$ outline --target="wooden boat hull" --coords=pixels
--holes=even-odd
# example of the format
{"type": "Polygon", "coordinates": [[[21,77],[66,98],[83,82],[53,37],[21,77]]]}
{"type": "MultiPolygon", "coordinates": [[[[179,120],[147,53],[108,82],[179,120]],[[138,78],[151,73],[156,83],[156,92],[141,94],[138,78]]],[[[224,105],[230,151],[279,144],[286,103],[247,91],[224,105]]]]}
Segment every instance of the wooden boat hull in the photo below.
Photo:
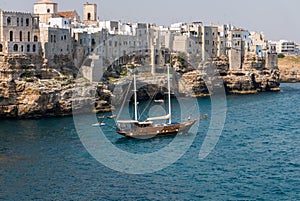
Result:
{"type": "Polygon", "coordinates": [[[116,131],[117,133],[126,137],[143,139],[152,138],[156,136],[170,136],[174,135],[187,133],[197,120],[192,120],[194,121],[189,121],[184,123],[167,125],[155,125],[147,127],[136,127],[135,129],[131,130],[121,129],[116,131]]]}

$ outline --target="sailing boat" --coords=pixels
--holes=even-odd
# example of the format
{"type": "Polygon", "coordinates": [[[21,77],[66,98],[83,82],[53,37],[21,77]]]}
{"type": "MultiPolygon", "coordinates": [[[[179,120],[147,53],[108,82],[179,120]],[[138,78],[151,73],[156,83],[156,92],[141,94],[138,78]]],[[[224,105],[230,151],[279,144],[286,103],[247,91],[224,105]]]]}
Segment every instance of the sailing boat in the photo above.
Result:
{"type": "Polygon", "coordinates": [[[206,116],[197,119],[189,120],[183,123],[177,122],[172,122],[171,98],[170,81],[169,65],[168,68],[168,114],[164,116],[147,118],[146,120],[142,122],[138,120],[138,112],[136,80],[136,76],[134,73],[134,106],[135,120],[118,120],[117,123],[116,132],[121,135],[126,137],[133,138],[151,138],[157,136],[167,136],[187,133],[190,129],[195,123],[195,122],[199,120],[206,119],[206,116]],[[161,121],[163,120],[168,120],[168,123],[163,124],[161,123],[154,123],[157,121],[161,121]]]}

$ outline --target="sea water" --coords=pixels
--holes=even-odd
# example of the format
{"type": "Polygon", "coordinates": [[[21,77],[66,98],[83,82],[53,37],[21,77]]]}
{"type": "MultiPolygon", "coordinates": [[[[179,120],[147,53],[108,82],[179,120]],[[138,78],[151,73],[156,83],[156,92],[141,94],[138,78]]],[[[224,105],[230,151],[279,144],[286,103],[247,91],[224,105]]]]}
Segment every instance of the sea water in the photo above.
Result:
{"type": "MultiPolygon", "coordinates": [[[[93,158],[84,147],[77,134],[72,117],[36,119],[32,120],[0,120],[0,200],[300,200],[300,84],[282,84],[281,92],[239,96],[227,96],[227,112],[226,121],[221,137],[213,150],[207,158],[199,160],[199,151],[209,127],[210,120],[201,121],[197,135],[188,151],[175,163],[158,172],[139,175],[125,174],[111,169],[103,165],[93,158]]],[[[137,153],[148,153],[161,149],[172,141],[172,137],[163,137],[144,140],[127,139],[118,135],[106,126],[106,137],[118,148],[128,152],[137,153]]],[[[198,99],[202,112],[209,114],[211,106],[210,98],[198,99]]],[[[113,123],[111,119],[108,124],[113,123]]]]}

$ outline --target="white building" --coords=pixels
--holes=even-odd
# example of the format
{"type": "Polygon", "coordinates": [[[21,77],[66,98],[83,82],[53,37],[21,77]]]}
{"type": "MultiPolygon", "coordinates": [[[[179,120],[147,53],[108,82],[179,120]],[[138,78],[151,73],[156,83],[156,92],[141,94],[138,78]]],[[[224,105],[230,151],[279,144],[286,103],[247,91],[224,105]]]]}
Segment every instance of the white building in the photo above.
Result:
{"type": "Polygon", "coordinates": [[[58,18],[50,18],[48,21],[48,23],[49,27],[58,28],[66,29],[70,29],[71,28],[71,24],[69,19],[60,17],[58,18]]]}
{"type": "Polygon", "coordinates": [[[276,42],[276,48],[278,53],[287,54],[293,54],[297,53],[297,45],[294,41],[282,40],[281,40],[276,42]]]}

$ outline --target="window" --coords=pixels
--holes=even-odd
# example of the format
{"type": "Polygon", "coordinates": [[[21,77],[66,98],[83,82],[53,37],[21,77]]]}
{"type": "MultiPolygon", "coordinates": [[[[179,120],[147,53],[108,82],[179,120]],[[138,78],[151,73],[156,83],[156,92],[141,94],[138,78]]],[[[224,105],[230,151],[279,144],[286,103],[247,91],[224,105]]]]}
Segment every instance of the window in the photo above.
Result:
{"type": "Polygon", "coordinates": [[[22,31],[20,31],[19,36],[20,37],[19,40],[22,41],[22,31]]]}
{"type": "Polygon", "coordinates": [[[4,45],[0,44],[0,52],[3,52],[3,46],[4,45]]]}
{"type": "Polygon", "coordinates": [[[34,42],[38,42],[38,38],[35,34],[34,38],[34,42]]]}
{"type": "Polygon", "coordinates": [[[18,45],[16,43],[13,47],[13,49],[16,53],[18,50],[18,45]]]}
{"type": "Polygon", "coordinates": [[[28,43],[27,48],[27,52],[30,52],[30,45],[28,43]]]}
{"type": "Polygon", "coordinates": [[[8,17],[7,20],[7,26],[11,25],[11,17],[8,17]]]}
{"type": "Polygon", "coordinates": [[[67,35],[64,35],[64,39],[65,41],[67,37],[65,36],[67,35]]]}
{"type": "Polygon", "coordinates": [[[47,13],[50,13],[50,9],[47,9],[47,13]]]}
{"type": "Polygon", "coordinates": [[[35,26],[38,25],[38,18],[33,18],[33,23],[35,26]]]}
{"type": "Polygon", "coordinates": [[[31,35],[29,31],[28,34],[28,39],[27,37],[29,43],[31,40],[31,35]]]}
{"type": "Polygon", "coordinates": [[[91,13],[88,13],[87,16],[87,20],[90,21],[91,19],[91,13]]]}
{"type": "Polygon", "coordinates": [[[26,18],[26,26],[29,26],[29,18],[26,18]]]}
{"type": "Polygon", "coordinates": [[[21,18],[21,26],[23,26],[23,18],[21,18]]]}
{"type": "Polygon", "coordinates": [[[13,41],[13,31],[10,31],[10,41],[13,41]]]}
{"type": "Polygon", "coordinates": [[[52,44],[53,40],[53,35],[51,35],[50,43],[51,42],[52,44]]]}
{"type": "Polygon", "coordinates": [[[54,43],[56,43],[56,35],[54,35],[54,43]]]}
{"type": "Polygon", "coordinates": [[[22,44],[21,46],[21,52],[25,51],[24,50],[24,46],[22,44]]]}
{"type": "Polygon", "coordinates": [[[36,52],[36,45],[34,43],[33,48],[33,52],[36,52]]]}
{"type": "Polygon", "coordinates": [[[19,26],[19,18],[17,18],[17,26],[19,26]]]}

